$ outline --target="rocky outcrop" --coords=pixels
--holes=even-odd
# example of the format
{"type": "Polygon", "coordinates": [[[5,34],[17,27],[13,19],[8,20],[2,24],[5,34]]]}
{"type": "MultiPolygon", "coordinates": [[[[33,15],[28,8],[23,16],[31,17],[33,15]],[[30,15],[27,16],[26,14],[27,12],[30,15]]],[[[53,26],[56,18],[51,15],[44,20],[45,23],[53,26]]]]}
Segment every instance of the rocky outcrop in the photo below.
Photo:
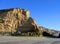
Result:
{"type": "Polygon", "coordinates": [[[13,8],[11,9],[6,9],[0,10],[0,33],[8,33],[6,32],[10,33],[14,33],[17,32],[15,33],[20,32],[33,32],[31,31],[36,32],[37,28],[37,26],[36,21],[32,18],[30,16],[30,12],[27,10],[19,8],[13,8]]]}
{"type": "Polygon", "coordinates": [[[13,8],[9,9],[6,9],[0,10],[0,34],[4,34],[3,35],[6,33],[11,34],[16,34],[14,35],[19,34],[25,33],[23,34],[28,33],[28,35],[31,34],[29,35],[35,34],[33,35],[38,35],[39,37],[40,33],[44,35],[49,35],[49,36],[54,34],[55,33],[57,32],[53,30],[49,30],[48,28],[45,28],[41,26],[37,26],[36,22],[31,16],[30,18],[30,14],[29,10],[27,10],[19,8],[13,8]]]}
{"type": "Polygon", "coordinates": [[[41,26],[38,26],[38,33],[42,33],[43,36],[55,38],[60,38],[60,31],[55,30],[46,28],[41,26]]]}

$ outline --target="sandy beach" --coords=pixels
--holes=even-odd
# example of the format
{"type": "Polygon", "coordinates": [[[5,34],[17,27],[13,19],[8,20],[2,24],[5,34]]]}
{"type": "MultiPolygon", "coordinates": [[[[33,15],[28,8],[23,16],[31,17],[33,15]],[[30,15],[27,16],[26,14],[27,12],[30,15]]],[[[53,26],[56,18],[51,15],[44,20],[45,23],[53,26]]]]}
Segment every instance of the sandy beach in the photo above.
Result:
{"type": "Polygon", "coordinates": [[[53,38],[41,37],[18,37],[6,36],[0,36],[0,44],[60,44],[60,39],[58,38],[53,38]]]}

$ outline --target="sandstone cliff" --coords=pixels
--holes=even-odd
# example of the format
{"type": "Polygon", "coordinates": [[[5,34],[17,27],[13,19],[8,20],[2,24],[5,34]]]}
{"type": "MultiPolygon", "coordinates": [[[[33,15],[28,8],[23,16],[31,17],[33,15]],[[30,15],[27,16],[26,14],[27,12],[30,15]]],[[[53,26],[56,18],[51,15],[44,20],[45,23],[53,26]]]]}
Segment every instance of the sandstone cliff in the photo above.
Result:
{"type": "Polygon", "coordinates": [[[30,18],[30,14],[29,10],[27,10],[19,8],[12,8],[10,9],[6,9],[0,10],[0,34],[4,34],[3,35],[7,33],[10,34],[16,34],[14,35],[20,34],[24,35],[26,33],[28,33],[28,35],[33,35],[31,34],[38,35],[39,36],[41,32],[43,35],[47,34],[52,35],[57,32],[53,30],[49,30],[48,28],[45,28],[41,26],[37,26],[36,22],[31,16],[30,18]],[[22,34],[23,32],[24,34],[22,34]]]}
{"type": "Polygon", "coordinates": [[[31,31],[35,32],[34,31],[36,32],[37,28],[37,25],[34,19],[30,17],[30,12],[27,10],[19,8],[13,8],[9,9],[6,9],[0,10],[0,33],[9,33],[22,32],[33,32],[31,31]]]}

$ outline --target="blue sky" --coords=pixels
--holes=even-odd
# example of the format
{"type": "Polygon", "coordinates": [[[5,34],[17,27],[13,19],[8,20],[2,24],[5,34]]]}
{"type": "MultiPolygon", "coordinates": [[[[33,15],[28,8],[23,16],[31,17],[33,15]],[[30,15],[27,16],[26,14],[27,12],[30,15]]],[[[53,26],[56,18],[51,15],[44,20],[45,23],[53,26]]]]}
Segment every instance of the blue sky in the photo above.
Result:
{"type": "Polygon", "coordinates": [[[30,12],[32,19],[33,17],[36,21],[38,25],[52,29],[59,30],[60,32],[60,19],[59,21],[60,17],[60,0],[0,0],[0,9],[10,8],[14,8],[18,7],[19,8],[23,8],[28,9],[31,13],[30,12]]]}

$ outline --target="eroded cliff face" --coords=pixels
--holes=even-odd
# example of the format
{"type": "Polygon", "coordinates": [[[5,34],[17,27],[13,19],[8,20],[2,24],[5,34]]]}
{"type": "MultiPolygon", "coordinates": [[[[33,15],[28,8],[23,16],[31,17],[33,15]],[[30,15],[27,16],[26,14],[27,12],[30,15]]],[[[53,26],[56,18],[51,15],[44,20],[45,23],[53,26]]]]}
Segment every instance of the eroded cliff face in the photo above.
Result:
{"type": "Polygon", "coordinates": [[[10,9],[6,9],[0,10],[0,33],[4,33],[8,32],[9,33],[22,32],[30,32],[35,31],[35,33],[37,29],[37,25],[34,19],[30,17],[30,12],[28,10],[17,8],[14,8],[10,9]]]}
{"type": "Polygon", "coordinates": [[[7,33],[7,34],[16,35],[20,34],[24,35],[28,34],[26,35],[38,35],[38,36],[42,34],[42,35],[49,36],[53,36],[53,34],[54,34],[58,31],[50,30],[47,28],[41,26],[37,26],[36,21],[31,17],[30,16],[30,12],[27,10],[19,8],[12,8],[10,9],[6,9],[0,10],[0,34],[4,34],[3,35],[7,33]]]}

